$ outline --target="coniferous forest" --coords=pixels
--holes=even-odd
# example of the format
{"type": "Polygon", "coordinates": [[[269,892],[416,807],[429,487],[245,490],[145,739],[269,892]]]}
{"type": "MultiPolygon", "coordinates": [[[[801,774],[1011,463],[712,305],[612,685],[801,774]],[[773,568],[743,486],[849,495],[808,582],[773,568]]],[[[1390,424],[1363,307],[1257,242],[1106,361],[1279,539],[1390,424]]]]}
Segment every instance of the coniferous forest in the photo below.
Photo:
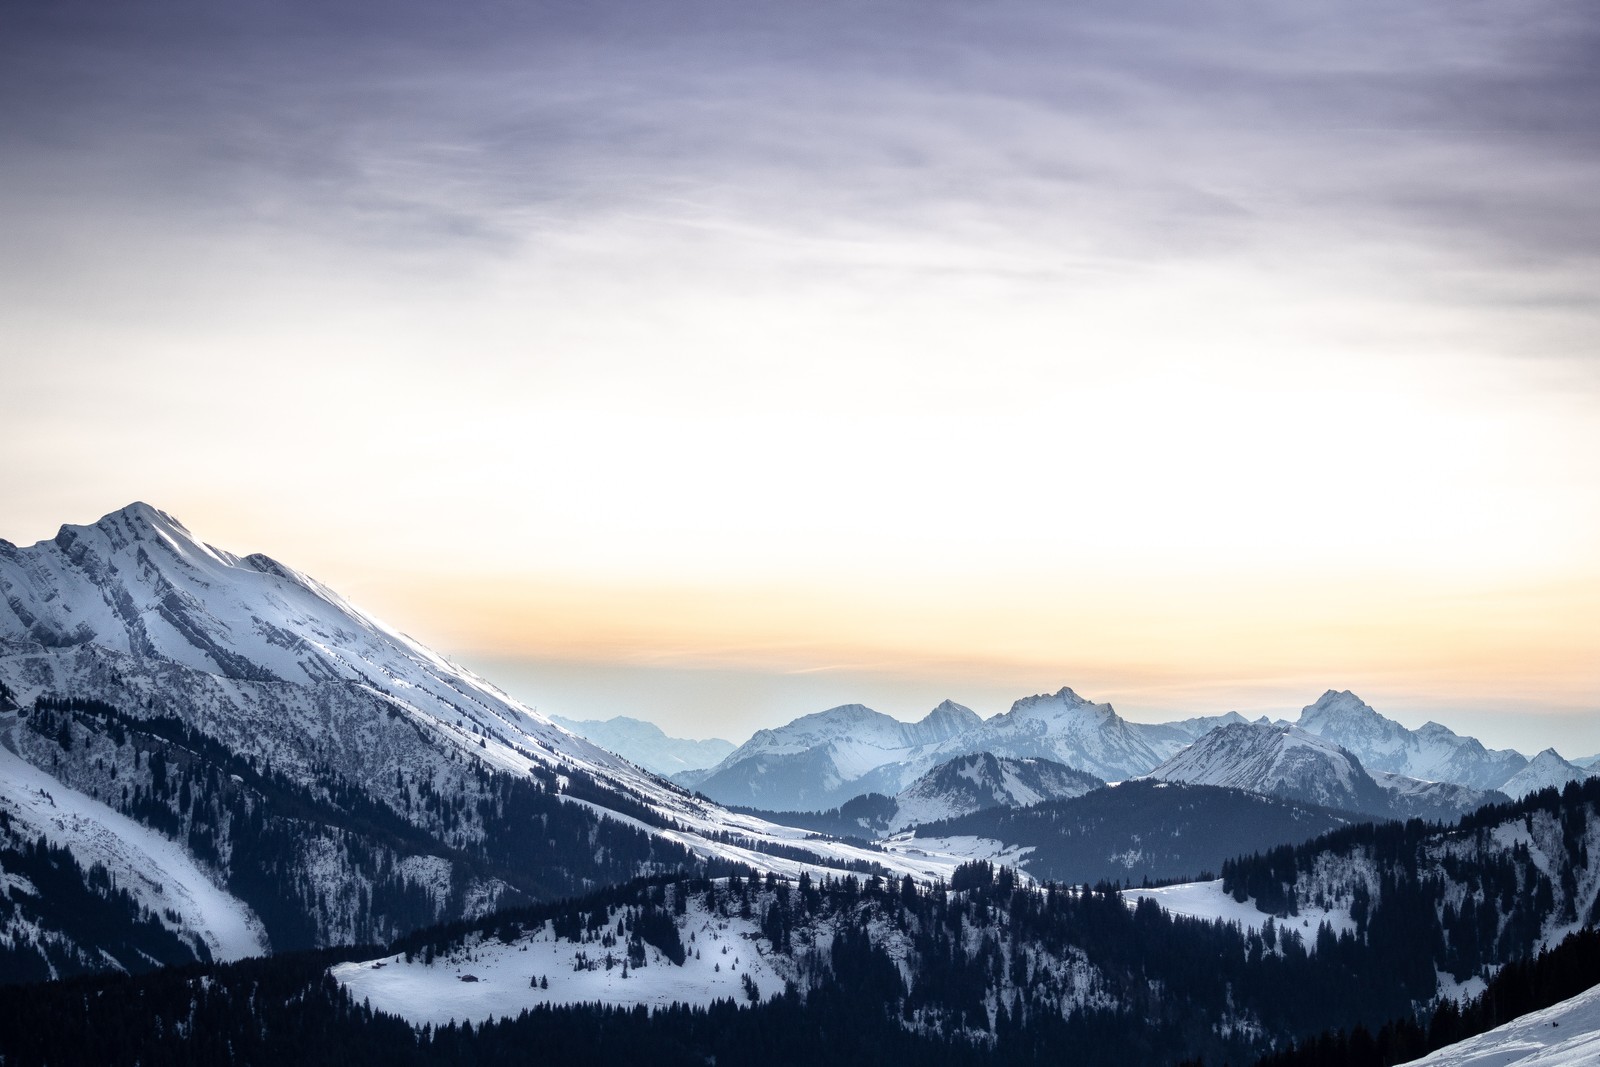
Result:
{"type": "MultiPolygon", "coordinates": [[[[0,1053],[6,1063],[527,1062],[531,1048],[562,1063],[610,1063],[635,1055],[660,1063],[776,1064],[813,1062],[826,1055],[845,1062],[1116,1065],[1197,1062],[1275,1067],[1368,1067],[1396,1063],[1579,991],[1600,978],[1600,945],[1586,929],[1545,954],[1520,954],[1519,901],[1540,902],[1537,886],[1501,892],[1508,875],[1499,858],[1471,864],[1457,855],[1454,872],[1477,886],[1506,934],[1492,951],[1509,954],[1484,994],[1463,1008],[1431,1001],[1432,982],[1405,958],[1453,962],[1470,934],[1457,907],[1434,913],[1452,922],[1427,922],[1420,900],[1444,884],[1416,860],[1414,874],[1389,874],[1356,933],[1333,936],[1323,927],[1309,945],[1290,921],[1268,936],[1225,922],[1174,917],[1146,900],[1131,908],[1114,885],[1028,885],[1007,868],[973,861],[940,887],[872,876],[789,880],[743,868],[724,878],[650,878],[572,901],[527,906],[411,934],[386,947],[289,954],[222,965],[195,963],[139,976],[95,976],[0,990],[0,1053]],[[610,936],[611,916],[627,914],[632,944],[649,943],[680,962],[685,948],[673,920],[691,900],[711,913],[751,917],[774,949],[792,949],[822,925],[837,932],[824,957],[812,959],[804,984],[766,1002],[669,1008],[541,1007],[501,1021],[416,1027],[356,1002],[327,972],[332,963],[393,953],[428,961],[479,943],[507,942],[547,922],[570,936],[610,936]],[[1062,1012],[1065,975],[1048,961],[1071,957],[1093,962],[1099,1006],[1062,1012]],[[898,960],[883,946],[906,946],[898,960]]],[[[1229,863],[1229,881],[1275,878],[1287,894],[1297,871],[1364,845],[1403,870],[1440,835],[1419,824],[1339,831],[1299,848],[1229,863]]],[[[1579,819],[1592,817],[1596,788],[1574,788],[1483,814],[1450,831],[1458,841],[1506,819],[1552,818],[1580,842],[1579,819]]],[[[1290,920],[1295,905],[1264,897],[1290,920]]]]}
{"type": "MultiPolygon", "coordinates": [[[[0,812],[0,868],[9,882],[0,913],[41,934],[0,944],[0,1052],[6,1063],[115,1062],[522,1062],[528,1049],[555,1050],[574,1064],[647,1054],[660,1062],[801,1063],[844,1049],[859,1062],[914,1056],[929,1063],[1222,1063],[1383,1065],[1459,1037],[1584,980],[1582,938],[1542,958],[1538,950],[1552,929],[1593,925],[1600,905],[1589,870],[1600,780],[1485,808],[1447,827],[1421,822],[1352,824],[1343,816],[1220,789],[1141,784],[1023,810],[979,813],[922,832],[999,834],[1035,844],[1032,874],[1059,869],[1145,825],[1149,858],[1172,865],[1215,854],[1219,843],[1184,827],[1224,827],[1234,845],[1283,840],[1295,828],[1338,827],[1300,844],[1270,846],[1220,861],[1223,891],[1265,918],[1258,926],[1176,916],[1121,892],[1126,880],[1033,881],[1006,867],[975,860],[935,886],[890,877],[870,862],[855,873],[793,879],[673,852],[661,839],[602,821],[552,795],[551,785],[471,770],[452,793],[400,780],[401,808],[333,782],[312,786],[232,753],[205,732],[156,712],[133,718],[107,702],[41,698],[24,718],[28,742],[124,812],[228,875],[228,888],[257,912],[279,957],[213,965],[203,942],[177,936],[99,868],[83,869],[67,850],[21,832],[0,812]],[[781,995],[656,1009],[541,1004],[513,1019],[417,1027],[354,1000],[326,971],[331,962],[401,953],[428,961],[496,938],[506,943],[543,924],[570,940],[602,939],[642,967],[646,944],[681,965],[685,948],[677,922],[691,899],[709,913],[754,921],[764,950],[793,956],[798,977],[781,995]],[[403,876],[405,856],[448,857],[458,897],[471,877],[505,886],[491,914],[434,925],[466,908],[403,876]],[[298,858],[320,838],[360,877],[336,899],[306,881],[298,858]],[[506,848],[510,829],[533,823],[559,847],[537,862],[506,848]],[[1439,975],[1494,983],[1465,1010],[1435,999],[1439,975]],[[307,953],[339,928],[371,947],[307,953]],[[642,868],[656,876],[579,894],[571,891],[642,868]],[[583,855],[590,874],[575,880],[561,857],[583,855]],[[109,957],[127,976],[96,977],[109,957]],[[1347,914],[1342,928],[1304,915],[1347,914]]],[[[569,797],[603,789],[582,779],[562,783],[569,797]]]]}

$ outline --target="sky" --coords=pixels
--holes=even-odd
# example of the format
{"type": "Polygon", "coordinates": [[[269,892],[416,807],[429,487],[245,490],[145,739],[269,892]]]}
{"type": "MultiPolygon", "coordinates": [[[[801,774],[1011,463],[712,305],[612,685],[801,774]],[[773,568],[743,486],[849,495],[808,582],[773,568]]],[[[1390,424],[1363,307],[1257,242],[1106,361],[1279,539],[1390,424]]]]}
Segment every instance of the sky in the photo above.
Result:
{"type": "Polygon", "coordinates": [[[1600,9],[1586,0],[1260,0],[807,0],[95,3],[0,0],[0,534],[21,545],[143,499],[219,546],[278,557],[545,710],[585,718],[633,714],[681,735],[731,737],[846,701],[914,719],[948,696],[987,714],[1063,684],[1145,721],[1226,710],[1289,715],[1328,688],[1350,688],[1408,726],[1433,718],[1497,745],[1600,753],[1600,47],[1600,9]]]}

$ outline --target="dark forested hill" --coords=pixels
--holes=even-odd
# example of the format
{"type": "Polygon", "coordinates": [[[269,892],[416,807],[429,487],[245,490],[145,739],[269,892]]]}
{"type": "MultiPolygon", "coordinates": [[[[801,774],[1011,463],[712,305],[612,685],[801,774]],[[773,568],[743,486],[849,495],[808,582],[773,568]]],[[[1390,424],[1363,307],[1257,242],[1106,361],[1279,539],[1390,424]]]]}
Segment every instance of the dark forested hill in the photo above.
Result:
{"type": "Polygon", "coordinates": [[[1148,899],[1135,903],[1111,886],[1036,885],[983,861],[964,864],[944,886],[873,876],[788,879],[744,869],[724,878],[657,879],[618,887],[577,901],[537,904],[409,936],[385,950],[275,959],[0,990],[0,1054],[8,1064],[78,1062],[523,1062],[531,1051],[569,1063],[616,1062],[616,1056],[647,1056],[650,1063],[810,1063],[824,1056],[855,1062],[1057,1064],[1065,1048],[1084,1067],[1244,1062],[1331,1034],[1458,1026],[1432,1010],[1440,975],[1517,975],[1541,951],[1593,919],[1599,879],[1583,862],[1600,829],[1599,783],[1485,810],[1451,828],[1413,824],[1346,827],[1308,843],[1227,862],[1227,888],[1262,916],[1260,925],[1170,915],[1148,899]],[[1304,933],[1293,919],[1314,909],[1328,918],[1304,933]],[[429,1016],[448,1002],[452,1020],[429,1016]],[[614,1006],[594,1006],[596,989],[614,1006]]]}
{"type": "Polygon", "coordinates": [[[1068,799],[1045,802],[1025,809],[992,809],[916,828],[917,837],[975,836],[1030,850],[1020,864],[1034,878],[1070,882],[1168,880],[1217,871],[1224,860],[1246,852],[1309,839],[1329,830],[1359,821],[1364,817],[1228,788],[1138,780],[1068,799]]]}

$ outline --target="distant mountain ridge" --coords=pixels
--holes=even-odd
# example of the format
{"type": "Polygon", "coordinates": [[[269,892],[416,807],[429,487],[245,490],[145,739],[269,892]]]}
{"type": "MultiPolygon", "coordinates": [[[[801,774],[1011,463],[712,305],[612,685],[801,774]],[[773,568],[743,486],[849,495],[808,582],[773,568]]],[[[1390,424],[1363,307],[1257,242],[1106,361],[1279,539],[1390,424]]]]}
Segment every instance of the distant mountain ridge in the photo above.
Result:
{"type": "Polygon", "coordinates": [[[1501,791],[1516,799],[1521,799],[1529,794],[1545,788],[1563,788],[1570,782],[1579,782],[1596,775],[1596,771],[1582,767],[1564,759],[1552,748],[1545,748],[1500,787],[1501,791]]]}
{"type": "Polygon", "coordinates": [[[696,739],[670,737],[654,723],[618,715],[608,720],[577,720],[553,714],[551,720],[573,733],[664,777],[715,765],[735,749],[735,744],[720,738],[696,739]]]}
{"type": "Polygon", "coordinates": [[[1387,811],[1388,796],[1348,750],[1293,726],[1244,723],[1234,723],[1215,729],[1150,772],[1149,777],[1159,780],[1228,787],[1278,796],[1336,809],[1361,812],[1387,811]]]}
{"type": "Polygon", "coordinates": [[[1429,781],[1447,781],[1482,789],[1497,788],[1528,764],[1528,758],[1512,750],[1489,750],[1475,738],[1458,735],[1439,723],[1429,721],[1415,731],[1381,715],[1350,691],[1329,691],[1303,709],[1296,724],[1301,730],[1333,741],[1355,753],[1370,771],[1387,771],[1429,781]]]}
{"type": "Polygon", "coordinates": [[[1058,763],[1102,780],[1121,780],[1146,772],[1217,724],[1245,721],[1235,712],[1165,724],[1132,723],[1119,716],[1109,704],[1093,703],[1065,686],[1056,693],[1020,698],[1007,712],[985,720],[966,707],[946,700],[917,723],[905,723],[861,705],[846,705],[797,719],[785,726],[761,731],[712,769],[676,776],[673,780],[722,803],[772,810],[815,810],[834,806],[868,791],[893,796],[934,767],[956,757],[985,753],[1014,760],[1040,759],[1058,763]]]}
{"type": "Polygon", "coordinates": [[[1019,759],[981,753],[954,758],[932,768],[893,797],[872,791],[855,796],[833,809],[781,811],[768,809],[739,809],[773,822],[846,838],[885,838],[914,826],[995,808],[1022,808],[1048,801],[1080,796],[1104,786],[1103,780],[1052,761],[1037,758],[1019,759]]]}
{"type": "MultiPolygon", "coordinates": [[[[1585,769],[1549,754],[1539,770],[1513,782],[1530,760],[1513,750],[1493,750],[1434,721],[1412,730],[1378,713],[1351,692],[1330,690],[1302,710],[1297,722],[1246,719],[1236,711],[1155,724],[1126,721],[1107,703],[1091,702],[1066,686],[1055,693],[1019,698],[1008,711],[986,720],[948,700],[917,725],[904,723],[860,705],[848,705],[796,719],[785,726],[763,730],[712,768],[674,776],[675,781],[723,803],[772,810],[821,810],[868,792],[893,796],[942,761],[982,752],[1013,759],[1047,759],[1111,782],[1147,775],[1220,727],[1293,727],[1302,748],[1314,738],[1347,751],[1360,765],[1363,780],[1343,786],[1366,795],[1345,795],[1342,808],[1395,817],[1451,818],[1481,803],[1528,789],[1582,778],[1585,769]]],[[[1280,775],[1274,793],[1317,803],[1310,792],[1298,792],[1280,775]]],[[[1309,749],[1292,758],[1307,759],[1309,749]]]]}
{"type": "Polygon", "coordinates": [[[930,770],[896,796],[897,809],[887,828],[893,831],[990,808],[1023,808],[1049,800],[1077,797],[1106,785],[1102,779],[1051,760],[1036,757],[1026,758],[1004,757],[985,752],[956,757],[930,770]]]}
{"type": "Polygon", "coordinates": [[[1232,723],[1215,729],[1149,773],[1152,779],[1236,788],[1320,806],[1384,818],[1452,820],[1487,803],[1507,801],[1507,795],[1446,783],[1430,783],[1387,772],[1369,774],[1357,757],[1346,748],[1287,723],[1232,723]]]}
{"type": "Polygon", "coordinates": [[[815,810],[834,806],[851,797],[868,792],[895,793],[939,761],[940,744],[967,731],[982,721],[974,711],[947,699],[917,723],[906,723],[859,704],[843,705],[798,718],[783,727],[761,730],[712,769],[674,777],[675,781],[694,788],[721,803],[775,810],[815,810]]]}

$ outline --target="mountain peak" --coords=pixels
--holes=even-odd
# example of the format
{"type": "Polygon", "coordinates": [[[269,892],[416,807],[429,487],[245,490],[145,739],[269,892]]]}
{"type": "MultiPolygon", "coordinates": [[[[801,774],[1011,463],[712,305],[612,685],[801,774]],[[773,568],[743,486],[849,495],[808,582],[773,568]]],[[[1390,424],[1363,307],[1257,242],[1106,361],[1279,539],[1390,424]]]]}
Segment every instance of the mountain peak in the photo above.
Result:
{"type": "Polygon", "coordinates": [[[1581,781],[1588,776],[1587,770],[1566,760],[1553,748],[1546,748],[1533,757],[1521,770],[1511,776],[1499,786],[1500,790],[1514,799],[1519,799],[1541,789],[1553,787],[1559,789],[1572,781],[1581,781]]]}
{"type": "Polygon", "coordinates": [[[1020,699],[1014,702],[1010,711],[1014,713],[1035,709],[1043,711],[1065,711],[1069,713],[1089,713],[1100,719],[1115,719],[1116,715],[1110,703],[1096,703],[1083,698],[1070,687],[1064,686],[1054,694],[1038,694],[1020,699]]]}
{"type": "Polygon", "coordinates": [[[1308,715],[1321,716],[1343,716],[1360,715],[1364,717],[1377,715],[1374,709],[1349,690],[1336,691],[1329,689],[1311,705],[1302,710],[1302,718],[1308,715]]]}
{"type": "MultiPolygon", "coordinates": [[[[193,542],[195,536],[178,520],[169,514],[143,501],[135,501],[126,506],[103,516],[91,526],[107,532],[122,531],[141,539],[149,535],[176,535],[193,542]]],[[[77,530],[81,527],[63,526],[62,530],[77,530]]]]}
{"type": "Polygon", "coordinates": [[[922,726],[931,726],[936,725],[960,728],[976,725],[982,721],[980,716],[972,709],[947,698],[930,711],[917,725],[922,726]]]}
{"type": "Polygon", "coordinates": [[[796,722],[849,722],[861,720],[873,720],[890,718],[883,713],[859,703],[852,703],[832,707],[823,711],[800,717],[796,722]]]}
{"type": "Polygon", "coordinates": [[[1330,807],[1370,812],[1382,811],[1386,804],[1382,792],[1354,754],[1334,742],[1291,725],[1238,722],[1218,727],[1150,772],[1150,778],[1244,789],[1330,807]]]}
{"type": "Polygon", "coordinates": [[[96,545],[114,552],[135,544],[162,546],[191,563],[202,556],[214,564],[229,566],[237,564],[237,558],[203,543],[173,516],[142,501],[136,501],[87,525],[63,524],[53,540],[53,544],[64,552],[96,554],[96,545]]]}
{"type": "Polygon", "coordinates": [[[1444,726],[1432,722],[1414,731],[1380,713],[1350,692],[1329,690],[1302,710],[1297,725],[1310,733],[1332,740],[1356,754],[1369,771],[1386,771],[1424,780],[1451,782],[1480,790],[1494,788],[1528,763],[1526,757],[1509,750],[1489,751],[1475,738],[1460,736],[1444,726]]]}
{"type": "Polygon", "coordinates": [[[141,522],[151,525],[164,524],[182,527],[181,523],[168,514],[143,501],[137,500],[103,517],[101,521],[108,519],[117,518],[135,522],[141,522]]]}

